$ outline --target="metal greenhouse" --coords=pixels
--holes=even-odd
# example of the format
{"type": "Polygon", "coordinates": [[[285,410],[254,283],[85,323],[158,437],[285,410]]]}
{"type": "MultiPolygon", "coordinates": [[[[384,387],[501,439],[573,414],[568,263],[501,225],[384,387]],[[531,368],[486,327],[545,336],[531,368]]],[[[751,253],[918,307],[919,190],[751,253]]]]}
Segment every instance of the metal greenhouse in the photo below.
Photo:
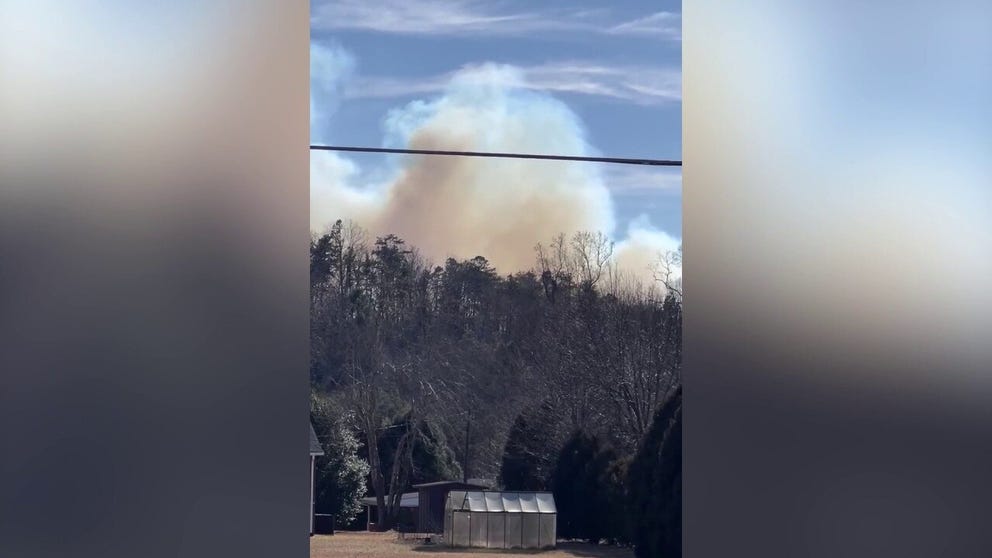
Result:
{"type": "Polygon", "coordinates": [[[444,542],[450,546],[509,549],[514,548],[536,549],[541,548],[554,548],[556,540],[556,525],[557,511],[552,493],[479,491],[450,491],[447,497],[444,514],[444,542]]]}

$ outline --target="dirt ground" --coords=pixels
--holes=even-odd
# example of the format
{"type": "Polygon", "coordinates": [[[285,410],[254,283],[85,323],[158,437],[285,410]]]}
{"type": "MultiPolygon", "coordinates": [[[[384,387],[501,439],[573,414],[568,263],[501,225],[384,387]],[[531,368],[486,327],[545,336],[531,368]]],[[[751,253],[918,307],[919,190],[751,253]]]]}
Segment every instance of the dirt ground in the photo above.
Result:
{"type": "Polygon", "coordinates": [[[577,543],[560,543],[555,550],[540,551],[465,549],[451,549],[434,545],[427,546],[411,542],[398,541],[396,533],[344,532],[340,531],[333,535],[315,535],[310,538],[310,558],[360,558],[371,557],[394,558],[476,558],[487,555],[496,555],[504,557],[579,558],[633,558],[633,553],[626,549],[577,543]]]}

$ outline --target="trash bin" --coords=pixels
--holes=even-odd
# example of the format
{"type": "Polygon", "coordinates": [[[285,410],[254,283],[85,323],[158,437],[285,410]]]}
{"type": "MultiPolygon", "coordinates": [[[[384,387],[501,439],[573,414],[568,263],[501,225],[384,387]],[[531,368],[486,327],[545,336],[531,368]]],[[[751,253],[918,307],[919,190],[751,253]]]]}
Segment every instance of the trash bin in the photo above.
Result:
{"type": "Polygon", "coordinates": [[[324,534],[329,535],[334,533],[334,519],[333,515],[325,514],[315,514],[314,527],[315,534],[324,534]]]}

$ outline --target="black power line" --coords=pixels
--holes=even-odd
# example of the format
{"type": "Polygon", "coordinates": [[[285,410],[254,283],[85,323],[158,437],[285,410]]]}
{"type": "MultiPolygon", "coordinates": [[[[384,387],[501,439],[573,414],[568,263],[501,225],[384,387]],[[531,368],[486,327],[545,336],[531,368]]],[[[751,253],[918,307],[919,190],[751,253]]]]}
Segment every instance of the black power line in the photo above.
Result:
{"type": "Polygon", "coordinates": [[[336,146],[316,145],[311,145],[309,150],[380,153],[414,154],[483,157],[553,160],[597,162],[654,166],[682,167],[682,160],[636,159],[632,158],[597,157],[534,154],[483,152],[405,149],[336,146]]]}

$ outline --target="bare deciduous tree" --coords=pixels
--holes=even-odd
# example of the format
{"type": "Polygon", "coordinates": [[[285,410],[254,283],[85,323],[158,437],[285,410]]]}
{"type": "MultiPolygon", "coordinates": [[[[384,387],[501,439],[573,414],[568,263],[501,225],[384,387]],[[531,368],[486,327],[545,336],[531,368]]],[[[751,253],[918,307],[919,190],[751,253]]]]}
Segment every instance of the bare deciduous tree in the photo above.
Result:
{"type": "Polygon", "coordinates": [[[547,453],[534,461],[547,463],[573,429],[604,433],[628,454],[649,427],[654,411],[679,381],[681,332],[681,288],[677,271],[682,252],[665,258],[666,269],[659,264],[656,284],[642,284],[613,266],[613,243],[603,233],[564,234],[536,247],[536,269],[502,278],[482,256],[461,260],[451,259],[434,268],[399,238],[389,235],[369,242],[363,230],[351,223],[337,223],[327,234],[311,240],[311,377],[315,389],[334,394],[351,416],[363,440],[370,465],[369,482],[379,504],[381,528],[391,527],[398,518],[400,495],[414,482],[427,442],[423,433],[437,431],[445,452],[474,476],[495,478],[499,472],[508,432],[523,410],[540,406],[552,413],[540,421],[548,446],[533,449],[547,453]]]}
{"type": "Polygon", "coordinates": [[[682,296],[682,248],[680,245],[678,250],[660,253],[653,272],[656,281],[660,283],[665,287],[666,291],[672,294],[681,300],[682,296]]]}

